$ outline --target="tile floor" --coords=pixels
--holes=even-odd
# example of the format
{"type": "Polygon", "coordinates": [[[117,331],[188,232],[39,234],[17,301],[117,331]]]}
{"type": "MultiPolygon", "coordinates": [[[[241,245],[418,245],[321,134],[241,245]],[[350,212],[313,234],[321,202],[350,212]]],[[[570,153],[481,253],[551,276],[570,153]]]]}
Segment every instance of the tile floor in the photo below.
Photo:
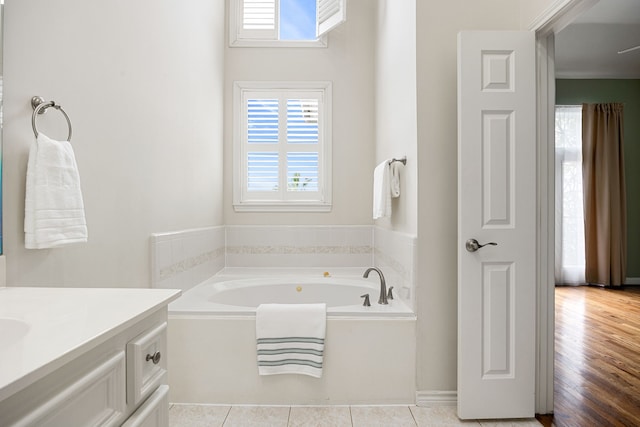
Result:
{"type": "Polygon", "coordinates": [[[169,411],[170,427],[291,427],[295,426],[318,427],[406,427],[438,427],[461,426],[504,427],[512,426],[523,427],[541,427],[540,423],[534,419],[528,420],[498,421],[461,421],[456,417],[456,407],[435,407],[431,408],[411,406],[322,406],[318,407],[276,406],[238,406],[192,405],[172,404],[169,411]]]}

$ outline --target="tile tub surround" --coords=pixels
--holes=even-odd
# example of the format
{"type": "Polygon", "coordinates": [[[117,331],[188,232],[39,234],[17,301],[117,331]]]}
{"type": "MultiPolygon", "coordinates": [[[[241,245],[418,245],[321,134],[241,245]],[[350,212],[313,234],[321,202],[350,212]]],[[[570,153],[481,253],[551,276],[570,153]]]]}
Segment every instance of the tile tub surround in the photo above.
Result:
{"type": "Polygon", "coordinates": [[[219,272],[225,265],[225,226],[213,227],[152,234],[150,239],[151,253],[151,272],[152,288],[179,289],[186,290],[219,272]]]}
{"type": "Polygon", "coordinates": [[[462,421],[457,418],[454,407],[425,408],[412,406],[257,406],[180,405],[175,403],[169,410],[170,427],[220,427],[241,426],[290,427],[306,426],[323,427],[385,426],[394,427],[451,427],[455,426],[496,427],[540,427],[540,423],[534,419],[518,420],[488,420],[478,421],[472,420],[462,421]]]}
{"type": "Polygon", "coordinates": [[[373,264],[373,244],[372,228],[368,226],[227,226],[226,267],[366,267],[373,264]]]}
{"type": "Polygon", "coordinates": [[[382,270],[389,285],[394,286],[394,295],[403,299],[416,313],[415,285],[416,281],[417,261],[417,239],[415,235],[408,234],[397,232],[379,227],[374,227],[373,231],[374,247],[374,261],[376,266],[382,270]]]}
{"type": "Polygon", "coordinates": [[[177,288],[185,291],[220,272],[247,269],[259,270],[301,268],[334,271],[338,269],[352,268],[363,271],[372,265],[381,268],[390,286],[394,286],[395,296],[403,299],[415,312],[416,236],[377,227],[367,226],[218,226],[213,227],[154,234],[150,238],[151,254],[151,272],[152,288],[177,288]]]}

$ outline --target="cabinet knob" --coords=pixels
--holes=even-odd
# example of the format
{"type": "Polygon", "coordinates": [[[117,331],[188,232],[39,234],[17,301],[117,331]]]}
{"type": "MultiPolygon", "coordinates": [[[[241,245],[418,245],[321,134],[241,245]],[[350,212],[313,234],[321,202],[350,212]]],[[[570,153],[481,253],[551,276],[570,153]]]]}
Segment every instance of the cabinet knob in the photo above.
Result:
{"type": "Polygon", "coordinates": [[[158,351],[156,351],[153,355],[149,354],[146,355],[146,361],[152,361],[154,365],[155,364],[158,364],[161,358],[161,353],[158,351]]]}

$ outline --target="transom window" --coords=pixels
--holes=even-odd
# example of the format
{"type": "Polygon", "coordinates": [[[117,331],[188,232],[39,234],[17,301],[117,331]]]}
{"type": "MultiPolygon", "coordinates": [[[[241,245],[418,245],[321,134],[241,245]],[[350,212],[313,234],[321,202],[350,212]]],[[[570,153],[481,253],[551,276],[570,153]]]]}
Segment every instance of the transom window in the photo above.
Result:
{"type": "Polygon", "coordinates": [[[329,211],[331,207],[331,139],[330,124],[331,84],[326,82],[292,83],[236,82],[234,88],[234,206],[235,210],[272,211],[329,211]]]}
{"type": "Polygon", "coordinates": [[[273,46],[277,47],[296,46],[326,46],[324,35],[346,20],[346,0],[231,0],[230,25],[230,46],[273,46]]]}

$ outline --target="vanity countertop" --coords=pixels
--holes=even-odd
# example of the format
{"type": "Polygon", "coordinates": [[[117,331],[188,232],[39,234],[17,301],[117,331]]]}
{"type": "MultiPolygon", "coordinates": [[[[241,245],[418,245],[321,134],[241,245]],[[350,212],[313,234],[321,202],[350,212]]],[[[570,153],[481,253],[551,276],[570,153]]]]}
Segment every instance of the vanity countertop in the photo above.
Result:
{"type": "Polygon", "coordinates": [[[7,287],[0,289],[0,401],[47,375],[74,358],[111,338],[153,312],[180,296],[180,291],[168,289],[114,288],[49,288],[7,287]]]}

